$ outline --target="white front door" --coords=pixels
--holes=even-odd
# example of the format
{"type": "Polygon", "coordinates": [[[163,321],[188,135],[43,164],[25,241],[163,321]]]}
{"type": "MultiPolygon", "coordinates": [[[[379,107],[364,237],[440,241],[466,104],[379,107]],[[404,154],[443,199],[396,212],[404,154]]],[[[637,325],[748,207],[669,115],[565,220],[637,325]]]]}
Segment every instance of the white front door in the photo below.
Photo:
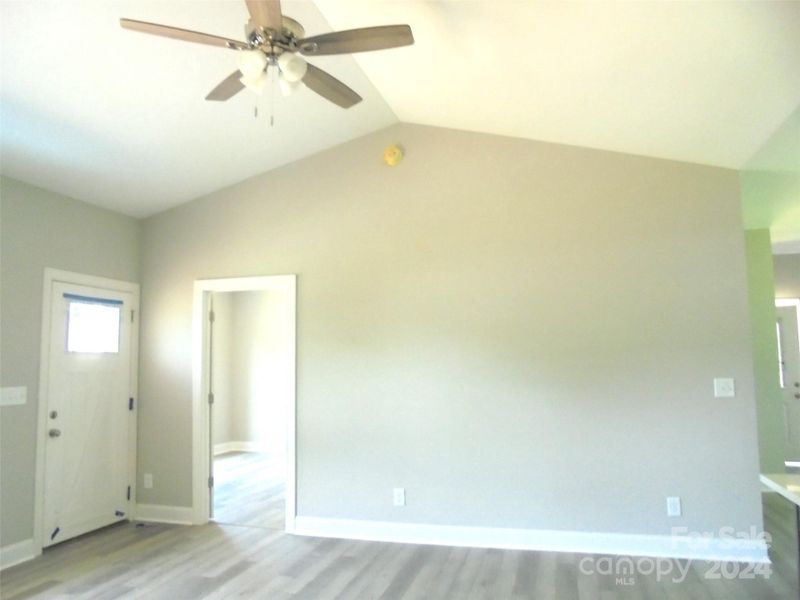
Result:
{"type": "Polygon", "coordinates": [[[800,462],[800,334],[798,330],[798,307],[793,306],[780,306],[776,308],[779,344],[780,370],[781,389],[783,400],[785,420],[785,461],[800,462]]]}
{"type": "Polygon", "coordinates": [[[134,415],[130,398],[132,380],[131,371],[132,293],[64,283],[54,282],[52,288],[47,392],[43,522],[43,546],[48,546],[126,518],[129,512],[130,495],[129,462],[129,426],[134,415]]]}

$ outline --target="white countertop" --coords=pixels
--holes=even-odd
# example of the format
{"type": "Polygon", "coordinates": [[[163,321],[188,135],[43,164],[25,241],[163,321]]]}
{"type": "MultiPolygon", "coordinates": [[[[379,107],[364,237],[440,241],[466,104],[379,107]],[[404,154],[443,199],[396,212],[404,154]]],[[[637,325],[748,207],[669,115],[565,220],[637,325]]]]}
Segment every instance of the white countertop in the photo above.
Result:
{"type": "Polygon", "coordinates": [[[774,473],[760,474],[760,479],[762,483],[788,500],[799,506],[800,506],[800,474],[774,473]]]}

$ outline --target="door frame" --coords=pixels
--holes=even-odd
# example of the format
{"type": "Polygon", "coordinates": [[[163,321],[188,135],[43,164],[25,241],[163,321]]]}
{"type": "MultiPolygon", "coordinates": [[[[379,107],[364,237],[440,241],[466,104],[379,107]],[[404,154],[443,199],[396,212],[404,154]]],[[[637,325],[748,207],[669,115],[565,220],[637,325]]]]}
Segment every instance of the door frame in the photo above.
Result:
{"type": "MultiPolygon", "coordinates": [[[[775,298],[775,308],[794,307],[798,326],[798,339],[800,339],[800,298],[775,298]]],[[[787,459],[784,454],[784,464],[788,467],[800,467],[800,462],[795,462],[787,459]]],[[[783,394],[783,390],[781,390],[781,394],[783,394]]],[[[784,453],[786,452],[784,447],[784,453]]]]}
{"type": "Polygon", "coordinates": [[[45,461],[47,434],[47,407],[49,403],[49,374],[50,338],[52,303],[52,292],[54,283],[62,283],[95,287],[115,291],[131,293],[134,318],[131,328],[130,353],[130,397],[135,398],[133,418],[129,419],[128,438],[128,477],[131,487],[131,498],[127,503],[127,515],[132,518],[136,495],[137,424],[138,418],[138,385],[139,309],[140,285],[136,283],[56,269],[48,267],[44,269],[42,294],[42,311],[40,345],[39,388],[37,411],[37,433],[34,498],[34,527],[33,540],[35,553],[41,554],[44,541],[43,523],[45,475],[45,461]]]}
{"type": "Polygon", "coordinates": [[[286,430],[286,466],[285,531],[292,534],[295,530],[296,506],[296,390],[297,386],[296,365],[296,316],[297,312],[296,297],[296,274],[275,275],[194,280],[192,335],[192,372],[193,422],[192,521],[195,525],[208,523],[210,510],[208,487],[208,478],[211,472],[209,424],[209,382],[208,377],[209,341],[208,312],[212,292],[279,291],[287,293],[290,307],[290,367],[293,379],[288,399],[286,430]]]}

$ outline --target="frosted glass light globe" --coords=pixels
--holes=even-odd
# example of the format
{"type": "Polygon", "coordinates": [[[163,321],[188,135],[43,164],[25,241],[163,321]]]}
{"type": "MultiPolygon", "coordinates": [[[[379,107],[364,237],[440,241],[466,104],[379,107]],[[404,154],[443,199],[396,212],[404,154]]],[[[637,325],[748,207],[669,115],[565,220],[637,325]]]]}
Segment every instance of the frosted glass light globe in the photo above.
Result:
{"type": "Polygon", "coordinates": [[[266,72],[262,71],[252,77],[242,76],[239,81],[248,89],[259,95],[261,95],[268,81],[268,76],[266,72]]]}
{"type": "Polygon", "coordinates": [[[267,58],[265,54],[258,50],[240,51],[238,58],[238,63],[239,69],[245,78],[252,79],[258,76],[259,73],[263,72],[267,64],[267,58]]]}
{"type": "Polygon", "coordinates": [[[281,92],[284,97],[288,97],[292,94],[300,87],[301,83],[300,81],[289,81],[282,72],[279,77],[279,85],[281,92]]]}
{"type": "Polygon", "coordinates": [[[305,75],[307,70],[307,64],[305,60],[295,54],[289,52],[285,52],[278,57],[278,64],[282,74],[289,83],[300,82],[305,75]]]}

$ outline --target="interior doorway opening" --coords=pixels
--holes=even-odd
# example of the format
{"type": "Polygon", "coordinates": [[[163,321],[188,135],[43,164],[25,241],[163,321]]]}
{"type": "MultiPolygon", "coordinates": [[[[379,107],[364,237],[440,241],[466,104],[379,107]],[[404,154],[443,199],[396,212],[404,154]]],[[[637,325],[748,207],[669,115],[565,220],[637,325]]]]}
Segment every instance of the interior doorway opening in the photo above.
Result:
{"type": "Polygon", "coordinates": [[[777,335],[779,383],[783,403],[784,423],[784,457],[787,471],[794,472],[800,471],[800,298],[788,298],[784,299],[776,299],[776,329],[777,335]]]}
{"type": "Polygon", "coordinates": [[[296,279],[294,275],[283,275],[195,281],[195,351],[193,372],[194,404],[194,464],[193,489],[194,523],[203,523],[213,520],[218,523],[293,531],[295,512],[295,422],[296,279]]]}
{"type": "Polygon", "coordinates": [[[209,386],[214,401],[210,404],[212,478],[210,517],[218,523],[284,530],[286,474],[286,414],[293,385],[292,334],[289,325],[289,295],[287,290],[252,290],[229,292],[212,291],[210,299],[212,319],[210,323],[209,386]]]}

